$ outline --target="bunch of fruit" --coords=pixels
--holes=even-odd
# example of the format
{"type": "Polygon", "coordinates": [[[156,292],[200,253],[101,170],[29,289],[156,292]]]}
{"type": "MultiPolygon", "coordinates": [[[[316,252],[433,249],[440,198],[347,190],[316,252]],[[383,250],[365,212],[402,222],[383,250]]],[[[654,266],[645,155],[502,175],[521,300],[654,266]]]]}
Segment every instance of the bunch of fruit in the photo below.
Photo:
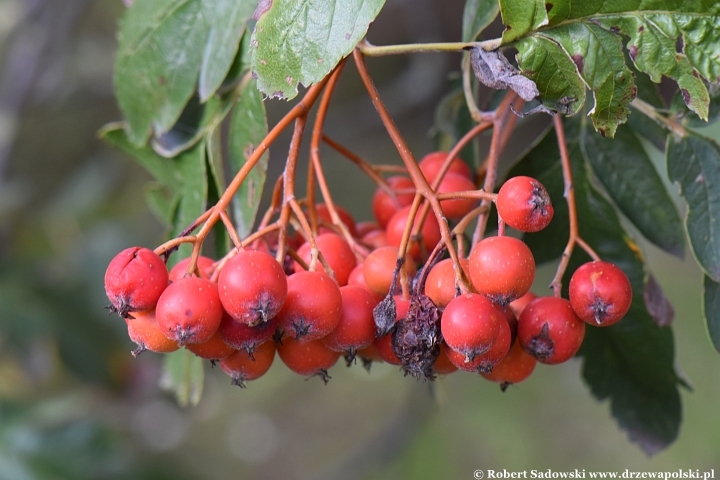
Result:
{"type": "MultiPolygon", "coordinates": [[[[296,241],[282,266],[273,255],[278,236],[266,235],[243,249],[236,248],[220,261],[201,256],[191,266],[189,257],[168,271],[164,259],[152,250],[136,247],[123,250],[109,263],[104,282],[113,310],[125,319],[130,337],[138,346],[133,355],[146,350],[165,353],[184,347],[202,358],[218,361],[221,367],[240,387],[268,372],[277,352],[282,362],[299,375],[317,375],[328,381],[328,370],[344,355],[349,367],[358,356],[367,367],[375,360],[401,366],[406,374],[429,379],[458,370],[476,372],[504,387],[525,380],[538,362],[556,365],[574,356],[583,341],[586,324],[603,327],[619,321],[629,309],[633,294],[628,279],[618,267],[603,261],[588,262],[576,270],[569,283],[569,300],[556,296],[536,297],[530,290],[536,272],[531,250],[519,239],[505,235],[503,230],[476,243],[465,259],[442,259],[441,230],[435,215],[411,217],[415,186],[408,176],[392,176],[373,196],[372,209],[377,222],[356,223],[346,211],[336,208],[349,233],[367,252],[360,253],[332,228],[326,206],[315,206],[321,225],[314,240],[324,262],[312,262],[313,248],[296,233],[290,238],[296,241]],[[412,237],[403,256],[398,252],[408,223],[416,225],[420,234],[412,237]]],[[[522,232],[537,232],[549,224],[554,211],[544,186],[530,177],[514,177],[505,182],[494,199],[501,223],[522,232]]],[[[449,194],[476,190],[468,166],[454,158],[436,191],[446,194],[439,203],[447,220],[461,220],[478,206],[478,197],[449,194]]],[[[448,154],[437,152],[427,155],[418,165],[429,183],[435,179],[448,154]]]]}

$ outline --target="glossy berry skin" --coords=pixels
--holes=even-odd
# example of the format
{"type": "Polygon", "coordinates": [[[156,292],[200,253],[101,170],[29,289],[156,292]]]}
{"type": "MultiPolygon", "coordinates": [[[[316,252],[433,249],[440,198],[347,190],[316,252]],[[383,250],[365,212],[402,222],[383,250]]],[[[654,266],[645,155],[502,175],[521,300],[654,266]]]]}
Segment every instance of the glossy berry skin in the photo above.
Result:
{"type": "MultiPolygon", "coordinates": [[[[344,238],[334,233],[324,233],[317,236],[315,240],[317,246],[332,270],[339,285],[342,286],[347,285],[349,276],[356,265],[356,258],[351,248],[344,238]]],[[[308,266],[311,259],[311,247],[309,243],[304,243],[297,252],[299,257],[303,259],[308,266]]],[[[295,262],[294,267],[296,273],[305,270],[299,263],[295,262]]],[[[318,261],[316,267],[318,272],[325,272],[321,262],[318,261]]]]}
{"type": "Polygon", "coordinates": [[[537,360],[533,357],[525,352],[519,342],[515,342],[506,356],[497,364],[492,369],[489,373],[480,373],[484,378],[501,384],[501,389],[505,390],[509,385],[521,382],[530,376],[536,366],[537,360]]]}
{"type": "Polygon", "coordinates": [[[192,344],[187,344],[185,348],[201,358],[209,360],[217,360],[222,359],[236,352],[236,349],[224,342],[217,331],[207,342],[192,344]]]}
{"type": "MultiPolygon", "coordinates": [[[[391,287],[392,279],[398,256],[398,247],[394,246],[385,246],[375,250],[368,255],[363,263],[363,274],[365,281],[368,286],[378,297],[383,298],[387,295],[391,287]]],[[[403,266],[410,278],[416,273],[416,268],[414,262],[407,256],[403,266]]]]}
{"type": "MultiPolygon", "coordinates": [[[[472,210],[478,202],[478,199],[468,198],[458,198],[456,199],[447,199],[440,202],[441,207],[445,216],[451,219],[460,219],[472,210]]],[[[476,190],[475,184],[468,178],[462,175],[455,173],[448,173],[443,178],[437,189],[437,193],[451,193],[463,191],[469,191],[476,190]]]]}
{"type": "Polygon", "coordinates": [[[396,199],[393,199],[383,188],[378,188],[373,195],[372,206],[374,216],[381,228],[385,228],[391,217],[401,208],[411,204],[415,194],[411,192],[398,194],[397,191],[414,191],[415,186],[410,178],[402,176],[392,176],[387,179],[388,185],[393,192],[396,192],[396,199]]]}
{"type": "Polygon", "coordinates": [[[288,296],[278,316],[279,327],[287,336],[308,342],[322,338],[331,332],[339,324],[342,313],[342,298],[338,284],[326,274],[321,272],[303,271],[294,274],[287,278],[288,288],[288,296]]]}
{"type": "Polygon", "coordinates": [[[509,178],[500,188],[496,201],[498,213],[505,223],[511,227],[524,232],[536,232],[545,228],[553,218],[554,210],[548,192],[540,182],[530,177],[522,176],[509,178]]]}
{"type": "Polygon", "coordinates": [[[602,261],[594,261],[583,264],[574,272],[569,284],[569,299],[573,309],[580,318],[587,323],[594,326],[609,326],[621,320],[630,308],[632,301],[632,287],[625,273],[618,267],[611,263],[602,261]]]}
{"type": "Polygon", "coordinates": [[[128,329],[128,334],[131,340],[137,344],[138,348],[132,352],[134,357],[147,350],[159,353],[169,353],[178,350],[180,346],[177,341],[167,338],[158,324],[156,319],[154,310],[138,311],[132,313],[132,318],[125,318],[128,329]]]}
{"type": "Polygon", "coordinates": [[[202,343],[208,341],[217,331],[223,316],[223,311],[216,284],[209,280],[197,277],[183,277],[167,287],[158,301],[156,311],[156,318],[165,335],[183,345],[189,343],[202,343]]]}
{"type": "MultiPolygon", "coordinates": [[[[423,174],[429,183],[433,183],[447,157],[449,152],[444,152],[439,151],[429,153],[422,158],[419,163],[419,166],[423,174]]],[[[472,179],[472,174],[468,165],[458,157],[454,157],[447,172],[461,175],[469,179],[472,179]]]]}
{"type": "MultiPolygon", "coordinates": [[[[415,260],[419,260],[430,253],[441,238],[440,228],[436,218],[431,212],[427,216],[420,232],[422,239],[422,247],[417,240],[411,239],[408,251],[409,255],[415,260]]],[[[399,247],[401,242],[403,232],[408,222],[411,207],[409,206],[401,209],[393,215],[386,228],[388,245],[399,247]]],[[[418,214],[413,221],[413,229],[417,226],[420,220],[418,214]]]]}
{"type": "Polygon", "coordinates": [[[581,346],[585,333],[585,323],[577,317],[568,300],[555,297],[538,297],[524,309],[518,321],[518,340],[525,351],[542,363],[549,364],[558,364],[566,361],[575,355],[581,346]]]}
{"type": "MultiPolygon", "coordinates": [[[[210,279],[212,275],[215,262],[213,259],[203,256],[199,256],[197,260],[197,268],[202,278],[210,279]]],[[[188,257],[177,263],[169,272],[169,281],[173,282],[185,276],[187,272],[187,268],[191,258],[188,257]]]]}
{"type": "Polygon", "coordinates": [[[223,308],[234,320],[253,326],[267,321],[279,312],[287,296],[287,280],[282,267],[271,254],[258,250],[244,250],[239,252],[227,262],[221,271],[218,280],[218,289],[223,308]]]}
{"type": "Polygon", "coordinates": [[[470,293],[457,296],[447,304],[441,318],[441,329],[444,340],[452,349],[463,354],[470,360],[487,352],[495,341],[503,324],[507,327],[507,322],[502,314],[488,299],[481,295],[470,293]]]}
{"type": "Polygon", "coordinates": [[[458,351],[451,348],[447,351],[447,355],[450,362],[463,371],[474,372],[490,372],[498,362],[499,363],[507,354],[511,345],[511,336],[510,329],[506,323],[501,323],[497,336],[489,348],[486,352],[473,357],[469,357],[464,353],[458,351]]]}
{"type": "Polygon", "coordinates": [[[530,303],[537,298],[537,295],[530,291],[526,293],[526,294],[510,303],[507,308],[510,309],[517,319],[521,314],[525,307],[530,303]]]}
{"type": "Polygon", "coordinates": [[[274,360],[276,349],[275,345],[273,341],[267,341],[257,346],[252,356],[246,350],[239,350],[227,357],[220,360],[220,368],[227,374],[232,377],[232,384],[245,388],[245,382],[257,379],[266,373],[270,368],[274,360]]]}
{"type": "Polygon", "coordinates": [[[122,317],[127,317],[129,312],[149,310],[154,309],[160,296],[168,284],[168,273],[164,261],[150,249],[138,247],[131,247],[120,252],[112,259],[107,268],[104,281],[107,296],[112,305],[112,309],[122,317]]]}
{"type": "Polygon", "coordinates": [[[271,339],[276,331],[278,324],[278,320],[276,316],[267,321],[251,327],[245,323],[236,321],[226,313],[225,313],[218,329],[218,334],[225,343],[238,350],[244,350],[251,354],[257,346],[271,339]]]}
{"type": "Polygon", "coordinates": [[[364,262],[360,262],[362,263],[358,263],[351,273],[348,279],[348,286],[353,285],[361,288],[365,290],[370,293],[378,302],[380,299],[370,288],[365,280],[364,275],[364,262]]]}
{"type": "Polygon", "coordinates": [[[375,296],[361,287],[349,285],[340,288],[342,299],[342,313],[340,322],[329,334],[320,340],[331,350],[347,353],[352,356],[360,349],[370,345],[374,340],[376,331],[373,316],[373,310],[377,302],[375,296]]]}
{"type": "MultiPolygon", "coordinates": [[[[425,293],[437,306],[442,307],[446,306],[456,295],[456,291],[453,261],[449,258],[439,262],[432,268],[428,274],[425,285],[425,293]]],[[[460,264],[466,276],[469,268],[469,261],[461,257],[460,264]]]]}
{"type": "Polygon", "coordinates": [[[310,376],[316,375],[321,377],[326,383],[329,378],[327,372],[337,361],[341,354],[328,348],[319,340],[307,341],[290,338],[283,338],[282,342],[277,345],[277,350],[281,360],[288,368],[299,375],[310,376]]]}
{"type": "Polygon", "coordinates": [[[506,236],[486,237],[472,249],[469,258],[469,272],[471,280],[477,292],[486,296],[494,303],[504,307],[514,300],[521,297],[530,290],[535,276],[535,263],[532,253],[525,243],[518,239],[506,236]]]}

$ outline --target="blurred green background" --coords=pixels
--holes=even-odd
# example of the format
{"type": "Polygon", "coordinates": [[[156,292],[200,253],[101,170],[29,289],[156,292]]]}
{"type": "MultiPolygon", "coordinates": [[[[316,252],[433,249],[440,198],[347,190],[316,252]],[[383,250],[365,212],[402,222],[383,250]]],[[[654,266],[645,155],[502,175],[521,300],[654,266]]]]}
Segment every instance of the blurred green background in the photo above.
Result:
{"type": "MultiPolygon", "coordinates": [[[[125,7],[121,1],[57,0],[0,0],[0,479],[183,478],[336,479],[471,478],[475,469],[633,470],[720,469],[720,357],[707,339],[701,313],[701,276],[689,252],[682,262],[645,245],[646,258],[675,308],[677,363],[694,390],[683,391],[684,423],[677,442],[650,460],[630,442],[611,419],[608,405],[594,400],[581,380],[579,360],[553,367],[539,366],[529,380],[506,391],[471,374],[457,373],[432,383],[417,382],[386,365],[374,365],[369,375],[360,367],[334,366],[329,385],[295,376],[277,360],[270,373],[241,391],[218,369],[207,368],[205,395],[197,408],[181,409],[158,385],[161,356],[148,352],[133,360],[123,321],[104,310],[103,272],[116,251],[131,245],[156,246],[165,233],[146,208],[142,193],[149,176],[128,157],[95,139],[101,125],[120,118],[113,95],[112,76],[117,21],[125,7]]],[[[458,67],[458,55],[425,54],[369,60],[369,65],[394,118],[415,152],[422,154],[432,149],[433,107],[448,89],[448,73],[458,67]]],[[[442,41],[459,39],[463,1],[390,0],[371,30],[370,39],[377,44],[442,41]]],[[[344,74],[327,123],[329,135],[372,161],[390,163],[399,161],[350,65],[344,74]]],[[[370,219],[371,183],[329,150],[323,157],[336,199],[360,220],[370,219]]],[[[282,168],[286,135],[272,151],[270,177],[275,178],[282,168]]],[[[554,267],[541,267],[534,291],[544,292],[554,267]]],[[[288,108],[285,102],[268,103],[271,124],[288,108]]],[[[509,157],[526,146],[527,134],[512,140],[509,157]]],[[[525,131],[536,130],[547,118],[531,118],[525,131]]],[[[708,130],[718,139],[720,129],[708,130]]]]}

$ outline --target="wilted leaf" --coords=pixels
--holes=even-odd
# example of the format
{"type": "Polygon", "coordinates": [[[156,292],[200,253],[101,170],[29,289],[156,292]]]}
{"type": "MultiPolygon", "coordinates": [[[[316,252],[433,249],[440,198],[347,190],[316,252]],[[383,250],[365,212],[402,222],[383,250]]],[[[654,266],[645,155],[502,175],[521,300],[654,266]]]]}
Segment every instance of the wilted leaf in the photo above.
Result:
{"type": "Polygon", "coordinates": [[[486,51],[479,46],[472,49],[471,54],[471,64],[474,72],[479,81],[490,88],[497,89],[512,89],[522,98],[528,102],[539,95],[538,89],[533,81],[520,74],[518,70],[510,64],[500,50],[486,51]]]}
{"type": "Polygon", "coordinates": [[[364,37],[370,24],[375,18],[384,4],[384,0],[305,0],[300,2],[292,0],[274,0],[269,8],[263,12],[257,22],[251,43],[255,48],[252,59],[252,70],[256,74],[260,90],[270,97],[293,98],[298,94],[298,83],[308,86],[324,78],[342,58],[349,54],[360,40],[364,37]]]}
{"type": "Polygon", "coordinates": [[[685,137],[669,136],[666,152],[667,167],[670,180],[678,183],[688,208],[685,223],[693,252],[705,273],[715,281],[720,281],[720,146],[712,140],[689,131],[685,137]]]}

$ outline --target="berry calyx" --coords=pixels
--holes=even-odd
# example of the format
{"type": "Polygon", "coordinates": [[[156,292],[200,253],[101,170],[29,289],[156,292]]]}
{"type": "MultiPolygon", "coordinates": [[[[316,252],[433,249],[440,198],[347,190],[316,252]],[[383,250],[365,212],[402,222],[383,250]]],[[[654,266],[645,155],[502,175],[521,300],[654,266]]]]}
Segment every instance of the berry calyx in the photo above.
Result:
{"type": "Polygon", "coordinates": [[[246,350],[252,358],[255,347],[271,339],[277,330],[278,322],[277,317],[273,317],[269,320],[254,326],[250,326],[246,323],[237,321],[225,313],[218,329],[218,333],[224,342],[229,345],[238,350],[246,350]]]}
{"type": "Polygon", "coordinates": [[[582,320],[591,325],[604,327],[614,324],[623,318],[630,308],[632,301],[632,288],[628,278],[620,268],[611,263],[603,261],[594,261],[583,264],[575,271],[569,283],[569,299],[574,311],[582,320]]]}

